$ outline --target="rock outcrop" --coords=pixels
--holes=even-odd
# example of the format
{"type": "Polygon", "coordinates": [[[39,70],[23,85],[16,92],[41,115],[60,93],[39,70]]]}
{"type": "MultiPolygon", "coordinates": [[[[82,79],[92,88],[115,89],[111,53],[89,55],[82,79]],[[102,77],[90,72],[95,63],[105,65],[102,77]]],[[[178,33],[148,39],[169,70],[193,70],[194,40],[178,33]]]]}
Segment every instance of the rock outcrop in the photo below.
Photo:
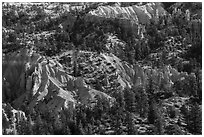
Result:
{"type": "MultiPolygon", "coordinates": [[[[90,11],[88,17],[86,17],[90,20],[101,20],[98,18],[116,18],[124,22],[124,23],[128,23],[129,20],[129,24],[130,26],[131,22],[135,24],[143,24],[141,25],[149,24],[151,18],[158,18],[158,17],[163,15],[167,13],[159,3],[149,3],[147,4],[140,6],[135,5],[126,7],[121,7],[117,5],[115,6],[99,6],[96,10],[90,11]]],[[[127,26],[129,25],[127,24],[126,24],[127,26]]]]}
{"type": "Polygon", "coordinates": [[[107,100],[111,102],[112,98],[105,93],[91,88],[85,83],[84,78],[80,77],[74,77],[70,75],[65,71],[60,63],[54,59],[44,57],[39,55],[34,52],[30,52],[30,50],[19,50],[18,54],[14,53],[9,56],[6,56],[3,65],[3,101],[12,102],[13,106],[18,109],[27,108],[31,111],[34,109],[40,110],[41,113],[47,110],[52,111],[56,113],[62,109],[73,109],[76,103],[79,102],[86,104],[88,104],[90,100],[94,101],[96,94],[102,98],[107,98],[107,100]],[[78,97],[80,99],[75,99],[78,97]]]}
{"type": "Polygon", "coordinates": [[[24,112],[19,110],[15,110],[10,104],[7,104],[3,103],[2,106],[2,125],[3,129],[4,129],[8,130],[3,132],[7,132],[8,134],[14,132],[14,134],[16,134],[15,132],[17,132],[17,123],[19,123],[21,121],[27,120],[27,117],[26,117],[24,112]]]}

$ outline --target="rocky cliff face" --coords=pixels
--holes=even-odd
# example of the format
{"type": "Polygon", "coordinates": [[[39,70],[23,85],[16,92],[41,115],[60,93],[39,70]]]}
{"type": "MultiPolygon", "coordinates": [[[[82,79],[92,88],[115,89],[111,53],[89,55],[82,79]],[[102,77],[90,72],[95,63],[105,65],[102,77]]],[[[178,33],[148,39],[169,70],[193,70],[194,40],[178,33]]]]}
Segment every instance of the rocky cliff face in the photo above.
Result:
{"type": "MultiPolygon", "coordinates": [[[[84,80],[89,81],[91,80],[87,77],[88,78],[78,77],[74,77],[70,75],[66,72],[61,64],[57,61],[53,59],[49,59],[39,55],[35,53],[29,53],[29,50],[19,50],[18,54],[14,53],[10,56],[5,58],[6,61],[2,64],[6,67],[3,67],[3,82],[6,83],[3,87],[3,101],[8,101],[9,98],[13,103],[14,107],[19,109],[23,107],[29,108],[30,112],[35,108],[36,108],[43,112],[48,109],[53,111],[57,113],[59,111],[63,108],[67,109],[74,108],[75,103],[80,102],[87,104],[88,99],[94,101],[94,96],[98,95],[102,98],[106,98],[107,100],[111,101],[112,98],[104,93],[93,89],[86,84],[84,80]],[[78,96],[80,100],[76,100],[76,96],[78,96]]],[[[89,75],[94,74],[94,73],[89,72],[89,75]]],[[[67,64],[71,62],[66,61],[67,64]]]]}
{"type": "MultiPolygon", "coordinates": [[[[26,129],[32,127],[36,128],[34,122],[46,122],[52,125],[48,132],[41,131],[45,134],[50,133],[54,133],[53,128],[58,129],[64,126],[68,132],[66,125],[67,124],[73,134],[79,134],[78,128],[83,133],[83,126],[88,134],[111,134],[150,134],[187,134],[192,124],[185,118],[191,110],[200,108],[200,104],[202,99],[202,81],[201,60],[202,34],[201,30],[202,26],[200,15],[195,14],[192,9],[185,11],[185,5],[173,5],[177,7],[171,14],[166,12],[161,3],[40,3],[3,3],[3,42],[2,79],[3,125],[4,133],[21,134],[21,129],[25,130],[22,125],[27,125],[26,129]],[[94,129],[94,133],[91,133],[90,124],[94,129]],[[35,119],[29,117],[34,114],[35,119]],[[138,133],[132,130],[137,129],[138,133]],[[50,115],[55,118],[49,118],[50,115]],[[184,107],[186,104],[188,108],[184,107]]],[[[194,118],[199,117],[200,109],[194,118]]],[[[39,124],[41,129],[43,124],[39,124]]]]}
{"type": "Polygon", "coordinates": [[[54,111],[55,113],[59,112],[62,108],[69,109],[73,109],[75,104],[79,102],[86,104],[90,101],[93,102],[96,95],[109,101],[114,100],[111,96],[115,89],[123,90],[126,88],[130,88],[134,86],[146,86],[148,83],[147,79],[151,79],[166,91],[171,90],[176,82],[188,80],[189,77],[196,79],[195,74],[188,74],[183,72],[179,72],[170,66],[164,67],[162,70],[143,67],[136,65],[133,66],[121,60],[112,54],[100,54],[84,51],[80,51],[77,57],[78,71],[79,76],[77,77],[72,76],[73,72],[73,64],[72,51],[63,54],[55,59],[47,58],[28,50],[21,50],[17,52],[5,57],[3,64],[3,88],[3,101],[8,101],[13,103],[14,107],[19,109],[23,107],[29,108],[30,111],[37,108],[41,112],[45,111],[46,109],[54,111]]]}
{"type": "Polygon", "coordinates": [[[125,22],[125,20],[127,20],[126,22],[127,24],[127,21],[131,22],[134,24],[140,24],[145,25],[149,23],[150,23],[149,19],[153,18],[158,19],[160,15],[161,16],[166,14],[166,12],[163,8],[162,6],[157,3],[147,3],[149,4],[142,5],[140,6],[136,5],[125,7],[120,7],[119,5],[111,6],[99,6],[96,10],[90,11],[87,18],[89,18],[89,20],[97,20],[97,18],[101,18],[102,20],[106,18],[116,18],[120,20],[125,22]],[[91,14],[91,18],[90,16],[91,14]]]}

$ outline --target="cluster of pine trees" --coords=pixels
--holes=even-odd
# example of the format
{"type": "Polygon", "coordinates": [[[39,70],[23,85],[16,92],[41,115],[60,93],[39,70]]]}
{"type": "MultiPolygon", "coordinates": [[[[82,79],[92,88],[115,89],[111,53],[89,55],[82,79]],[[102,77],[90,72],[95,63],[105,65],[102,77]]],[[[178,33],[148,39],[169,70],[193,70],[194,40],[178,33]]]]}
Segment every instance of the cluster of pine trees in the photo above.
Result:
{"type": "MultiPolygon", "coordinates": [[[[113,20],[109,19],[99,22],[93,22],[87,23],[84,19],[87,12],[97,7],[89,7],[81,11],[76,10],[73,14],[77,18],[71,30],[68,25],[62,29],[59,25],[66,19],[67,13],[62,14],[57,18],[54,19],[48,18],[46,23],[41,22],[37,24],[35,21],[41,18],[46,18],[42,8],[32,7],[39,12],[32,21],[36,23],[29,26],[29,16],[23,12],[18,11],[18,15],[16,15],[17,8],[10,11],[3,10],[3,26],[8,26],[11,28],[20,25],[19,29],[16,27],[14,32],[8,32],[3,33],[3,49],[4,53],[12,52],[20,48],[27,46],[25,41],[18,41],[22,38],[23,40],[25,36],[21,36],[18,32],[26,32],[25,35],[36,31],[40,32],[55,29],[56,31],[47,38],[42,40],[43,46],[38,42],[33,44],[37,50],[47,56],[52,56],[57,54],[64,50],[71,49],[75,49],[76,57],[79,50],[97,51],[98,53],[105,52],[109,52],[104,45],[106,43],[107,33],[112,33],[117,36],[120,40],[125,42],[124,55],[120,55],[121,59],[131,64],[136,64],[134,62],[147,60],[148,56],[161,48],[166,47],[165,43],[169,37],[180,37],[182,45],[186,50],[185,54],[178,56],[190,62],[186,66],[180,63],[168,62],[166,58],[168,57],[164,49],[162,52],[163,57],[160,57],[160,63],[153,63],[152,67],[160,67],[164,65],[171,65],[180,71],[188,72],[189,74],[193,72],[198,76],[198,72],[202,67],[202,43],[201,22],[197,19],[189,18],[188,13],[184,10],[172,11],[172,13],[162,17],[157,20],[151,20],[151,23],[145,27],[146,31],[144,32],[143,37],[139,36],[131,29],[127,30],[119,23],[118,19],[113,20]]],[[[3,134],[26,134],[37,135],[41,134],[72,135],[111,134],[118,135],[129,135],[142,134],[138,126],[140,124],[144,124],[149,125],[149,129],[145,131],[145,134],[185,134],[189,133],[194,134],[202,134],[202,111],[200,106],[202,102],[202,90],[199,83],[201,81],[196,75],[196,79],[190,77],[187,83],[174,83],[175,88],[169,92],[176,93],[169,95],[169,97],[180,96],[191,96],[186,107],[184,104],[179,110],[179,115],[173,107],[167,114],[172,119],[179,116],[177,123],[167,124],[165,120],[166,114],[161,104],[163,100],[158,96],[157,91],[161,90],[153,80],[149,79],[147,87],[140,86],[129,89],[127,88],[123,91],[115,89],[111,96],[117,100],[110,106],[105,100],[98,99],[94,107],[78,104],[74,111],[62,110],[56,119],[52,116],[54,112],[49,112],[42,114],[35,112],[27,114],[27,120],[17,121],[16,131],[10,132],[3,129],[3,134]],[[138,117],[143,120],[137,123],[138,117]]],[[[180,46],[176,46],[173,50],[179,50],[180,46]]],[[[77,60],[74,69],[77,70],[77,60]]],[[[78,76],[74,72],[73,76],[78,76]]]]}
{"type": "Polygon", "coordinates": [[[170,109],[167,114],[164,111],[164,109],[161,104],[162,100],[158,98],[154,91],[158,90],[156,84],[150,80],[147,88],[141,87],[134,87],[130,89],[126,89],[123,91],[115,91],[112,96],[116,99],[114,103],[110,105],[107,101],[98,98],[96,103],[94,105],[88,105],[78,104],[75,110],[72,111],[68,110],[62,110],[59,114],[57,118],[53,116],[54,112],[48,112],[41,114],[38,112],[29,113],[26,115],[28,119],[26,120],[21,120],[16,122],[16,131],[10,132],[3,130],[3,134],[28,134],[37,135],[42,134],[59,135],[63,135],[67,134],[72,135],[83,135],[100,134],[104,135],[108,134],[121,135],[129,135],[142,134],[139,130],[137,125],[142,124],[150,125],[150,129],[146,130],[145,134],[187,134],[187,132],[181,128],[182,123],[186,124],[184,128],[189,132],[193,134],[202,134],[202,116],[201,109],[198,103],[194,99],[190,99],[188,103],[184,105],[180,108],[181,114],[177,114],[175,109],[170,109]],[[172,125],[165,123],[165,115],[169,115],[172,119],[178,116],[180,117],[177,122],[172,125]],[[137,122],[138,118],[142,121],[137,122]],[[184,119],[181,123],[181,118],[184,119]]]}

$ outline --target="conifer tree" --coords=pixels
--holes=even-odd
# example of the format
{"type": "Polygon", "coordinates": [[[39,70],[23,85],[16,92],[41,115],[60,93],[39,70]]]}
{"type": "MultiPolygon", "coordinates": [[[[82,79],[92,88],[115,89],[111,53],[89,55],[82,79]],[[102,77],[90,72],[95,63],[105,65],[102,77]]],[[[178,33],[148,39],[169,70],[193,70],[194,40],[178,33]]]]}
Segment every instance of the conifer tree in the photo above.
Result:
{"type": "Polygon", "coordinates": [[[95,118],[97,119],[101,119],[103,112],[103,106],[102,101],[99,97],[97,100],[96,106],[95,104],[94,109],[95,118]]]}
{"type": "Polygon", "coordinates": [[[136,106],[135,93],[130,89],[131,90],[125,89],[124,91],[125,105],[126,110],[130,112],[135,112],[136,110],[136,106]]]}
{"type": "Polygon", "coordinates": [[[120,91],[115,91],[113,94],[113,96],[116,100],[115,106],[121,107],[120,108],[123,112],[125,109],[125,105],[124,92],[120,91]]]}
{"type": "Polygon", "coordinates": [[[189,123],[188,121],[187,126],[190,132],[192,132],[194,134],[202,134],[202,112],[200,106],[199,107],[198,103],[194,103],[192,106],[192,107],[189,113],[189,123]]]}
{"type": "Polygon", "coordinates": [[[137,135],[138,133],[138,132],[135,126],[134,121],[132,114],[133,113],[127,112],[126,116],[127,130],[128,135],[137,135]]]}
{"type": "Polygon", "coordinates": [[[198,89],[196,79],[197,78],[192,75],[189,75],[189,87],[191,91],[190,94],[194,96],[194,97],[198,95],[197,91],[198,89]]]}
{"type": "Polygon", "coordinates": [[[117,97],[117,102],[118,102],[121,108],[121,110],[124,110],[125,107],[124,94],[123,92],[119,92],[118,99],[117,97]]]}
{"type": "Polygon", "coordinates": [[[119,116],[118,118],[117,116],[116,121],[116,122],[114,126],[116,136],[117,135],[121,135],[123,131],[122,131],[121,127],[122,123],[122,121],[119,116]]]}
{"type": "Polygon", "coordinates": [[[185,133],[181,130],[180,126],[176,125],[178,124],[172,124],[174,125],[169,125],[165,127],[165,134],[172,135],[185,135],[185,133]]]}
{"type": "Polygon", "coordinates": [[[33,132],[33,127],[32,123],[33,123],[30,113],[28,116],[28,130],[31,134],[32,136],[33,132]]]}
{"type": "Polygon", "coordinates": [[[155,91],[158,89],[157,83],[155,83],[155,82],[151,76],[148,78],[148,80],[147,91],[146,89],[148,96],[149,100],[155,99],[154,96],[155,91]]]}
{"type": "Polygon", "coordinates": [[[32,135],[33,134],[32,127],[30,127],[29,122],[29,120],[23,120],[21,119],[17,125],[17,131],[19,135],[32,135]]]}
{"type": "Polygon", "coordinates": [[[186,124],[188,125],[189,123],[189,119],[190,121],[189,117],[190,119],[189,106],[190,105],[182,105],[182,107],[180,109],[181,113],[183,116],[186,124]]]}
{"type": "Polygon", "coordinates": [[[163,134],[164,132],[164,123],[162,113],[160,109],[154,100],[153,99],[150,103],[149,111],[148,116],[148,120],[150,124],[154,124],[156,133],[159,134],[163,134]]]}
{"type": "Polygon", "coordinates": [[[148,111],[149,109],[148,96],[145,89],[143,88],[145,87],[139,86],[141,87],[134,88],[136,102],[137,106],[136,104],[136,111],[137,109],[141,117],[145,117],[143,118],[147,117],[148,111]]]}
{"type": "Polygon", "coordinates": [[[88,124],[88,129],[87,133],[88,135],[92,135],[93,133],[93,128],[91,124],[88,124]]]}
{"type": "Polygon", "coordinates": [[[163,115],[157,115],[157,117],[155,121],[155,124],[154,124],[156,128],[157,134],[161,135],[164,134],[164,122],[162,116],[163,115]]]}
{"type": "Polygon", "coordinates": [[[157,112],[156,108],[157,110],[156,106],[157,108],[155,100],[153,100],[148,103],[150,103],[149,108],[148,116],[148,120],[150,124],[154,124],[156,119],[156,110],[157,112]]]}
{"type": "Polygon", "coordinates": [[[81,135],[85,135],[86,134],[81,121],[80,120],[78,127],[79,133],[77,134],[81,135]]]}
{"type": "Polygon", "coordinates": [[[41,116],[39,113],[35,122],[34,134],[41,135],[45,135],[46,133],[46,128],[45,130],[46,126],[44,124],[44,120],[43,122],[41,116]]]}

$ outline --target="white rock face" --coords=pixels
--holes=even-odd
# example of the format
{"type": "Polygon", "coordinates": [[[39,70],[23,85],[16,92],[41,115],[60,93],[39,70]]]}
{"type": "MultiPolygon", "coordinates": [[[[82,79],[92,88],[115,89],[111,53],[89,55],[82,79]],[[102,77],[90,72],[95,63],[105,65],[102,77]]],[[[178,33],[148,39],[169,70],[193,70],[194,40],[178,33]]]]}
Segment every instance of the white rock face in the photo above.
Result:
{"type": "MultiPolygon", "coordinates": [[[[148,84],[148,78],[150,78],[160,86],[167,90],[171,89],[176,81],[188,79],[186,78],[189,77],[195,78],[195,74],[180,73],[169,66],[165,67],[162,71],[158,69],[144,68],[139,65],[130,66],[127,62],[122,62],[119,58],[112,54],[98,54],[90,52],[86,52],[80,51],[80,52],[76,59],[79,65],[83,66],[82,72],[84,73],[86,69],[88,74],[84,74],[80,77],[74,77],[69,74],[70,72],[64,70],[64,66],[55,59],[48,59],[28,50],[22,50],[17,53],[16,52],[11,55],[5,57],[3,64],[3,89],[2,93],[3,97],[3,101],[8,99],[9,101],[13,102],[15,108],[20,108],[25,105],[31,111],[35,108],[39,109],[42,112],[48,109],[57,114],[62,108],[67,109],[73,109],[78,100],[83,104],[87,104],[91,101],[95,101],[97,95],[99,97],[113,102],[114,99],[108,94],[114,84],[118,86],[120,90],[127,88],[144,86],[148,84]],[[100,87],[96,85],[94,86],[99,90],[95,90],[92,83],[100,83],[100,87]],[[79,97],[77,101],[76,96],[79,97]]],[[[70,51],[63,55],[72,57],[73,52],[70,51]]],[[[73,63],[68,61],[65,63],[73,63]]],[[[62,57],[61,55],[58,59],[62,57]]]]}
{"type": "MultiPolygon", "coordinates": [[[[136,24],[147,24],[149,23],[149,19],[154,17],[155,19],[156,17],[156,10],[158,14],[157,16],[160,16],[166,14],[166,11],[161,7],[163,6],[152,3],[148,3],[148,4],[140,6],[135,5],[127,7],[111,6],[100,6],[95,10],[89,12],[90,15],[87,16],[87,18],[90,18],[91,15],[91,18],[101,17],[106,18],[117,18],[121,20],[130,20],[136,24]]],[[[93,18],[92,20],[94,20],[93,18]]]]}
{"type": "Polygon", "coordinates": [[[47,110],[51,110],[57,114],[62,108],[67,109],[73,109],[77,101],[76,102],[75,95],[79,96],[81,102],[87,104],[89,100],[95,100],[94,96],[99,95],[103,98],[107,98],[109,100],[113,99],[104,93],[100,92],[101,91],[94,90],[87,85],[82,77],[76,78],[68,74],[63,69],[61,64],[55,60],[49,60],[37,54],[29,54],[28,55],[29,51],[21,50],[17,55],[19,56],[13,57],[17,54],[12,55],[11,57],[7,57],[4,63],[5,69],[11,71],[3,71],[4,84],[3,87],[3,100],[8,98],[13,99],[13,103],[15,108],[21,108],[22,105],[26,105],[29,110],[31,111],[35,108],[39,109],[42,112],[47,110]],[[27,69],[16,69],[16,67],[25,68],[26,64],[30,64],[27,69]],[[11,91],[10,89],[10,85],[15,85],[11,91]],[[18,59],[23,56],[25,58],[18,59]],[[14,65],[13,62],[18,62],[14,65]],[[20,88],[22,90],[16,90],[20,88]],[[12,79],[16,79],[15,81],[12,79]]]}

